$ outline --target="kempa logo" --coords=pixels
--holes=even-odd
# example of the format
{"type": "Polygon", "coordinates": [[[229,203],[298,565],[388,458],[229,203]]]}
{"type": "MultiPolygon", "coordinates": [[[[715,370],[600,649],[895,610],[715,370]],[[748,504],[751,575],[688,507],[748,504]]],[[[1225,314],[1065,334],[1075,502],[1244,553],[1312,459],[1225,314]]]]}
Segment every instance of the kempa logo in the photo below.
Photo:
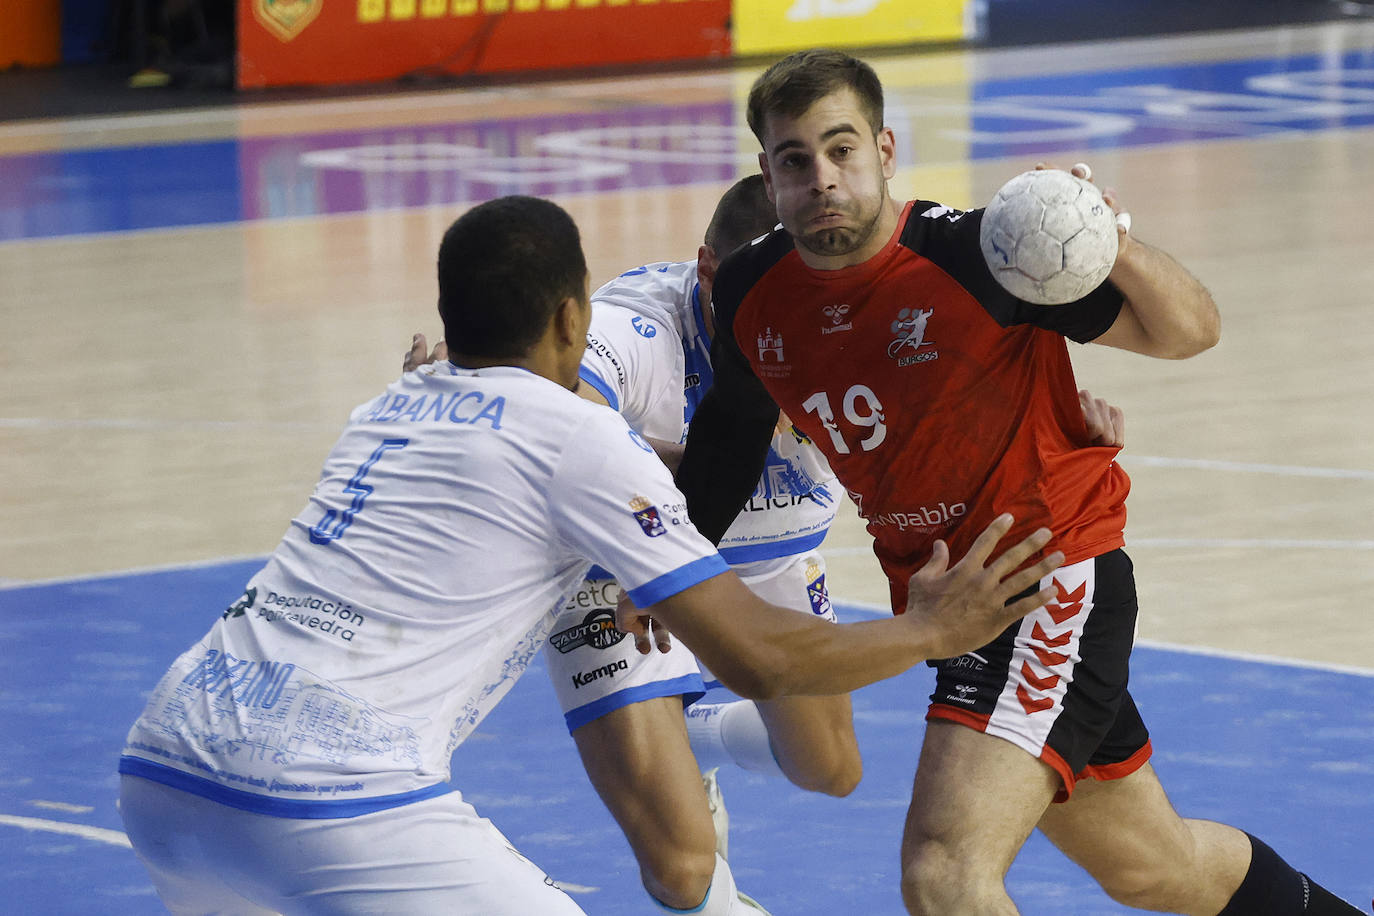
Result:
{"type": "Polygon", "coordinates": [[[572,682],[576,690],[604,677],[613,678],[617,673],[628,669],[628,662],[622,659],[597,668],[585,673],[579,673],[572,676],[572,682]]]}

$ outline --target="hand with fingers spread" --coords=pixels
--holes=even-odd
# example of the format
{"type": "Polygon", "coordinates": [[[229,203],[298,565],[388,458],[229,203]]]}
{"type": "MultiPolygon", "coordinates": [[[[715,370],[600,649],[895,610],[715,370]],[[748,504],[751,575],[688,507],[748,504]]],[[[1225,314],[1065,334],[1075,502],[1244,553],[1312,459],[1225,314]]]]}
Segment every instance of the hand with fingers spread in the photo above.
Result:
{"type": "Polygon", "coordinates": [[[426,337],[421,333],[417,333],[413,336],[411,348],[406,352],[403,362],[403,372],[410,372],[425,365],[440,361],[447,360],[448,356],[446,342],[442,340],[436,343],[432,352],[428,351],[426,337]]]}
{"type": "Polygon", "coordinates": [[[1042,558],[1039,562],[1022,570],[1023,564],[1049,542],[1052,533],[1043,527],[988,561],[1001,538],[1010,530],[1014,520],[1010,514],[999,515],[976,539],[965,556],[950,568],[948,547],[943,540],[936,541],[932,557],[910,578],[905,616],[925,628],[931,658],[952,658],[990,643],[1013,622],[1054,599],[1055,589],[1046,588],[1008,604],[1013,597],[1031,587],[1062,564],[1065,556],[1057,551],[1042,558]]]}

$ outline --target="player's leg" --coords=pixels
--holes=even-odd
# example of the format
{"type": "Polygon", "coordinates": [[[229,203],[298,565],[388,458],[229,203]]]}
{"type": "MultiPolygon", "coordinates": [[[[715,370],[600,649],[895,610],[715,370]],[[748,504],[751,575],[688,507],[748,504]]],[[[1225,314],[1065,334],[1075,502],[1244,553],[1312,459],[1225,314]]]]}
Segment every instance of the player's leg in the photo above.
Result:
{"type": "Polygon", "coordinates": [[[285,818],[244,811],[135,777],[124,776],[121,794],[133,814],[125,816],[132,839],[158,882],[159,892],[169,891],[168,907],[175,913],[307,916],[324,913],[346,916],[388,913],[481,913],[493,916],[580,916],[584,913],[544,872],[518,852],[495,827],[466,803],[458,792],[347,818],[285,818]],[[176,881],[158,880],[170,872],[176,881]],[[130,790],[130,782],[146,783],[130,790]]]}
{"type": "MultiPolygon", "coordinates": [[[[1015,912],[1002,886],[1005,870],[1053,797],[1071,792],[1076,774],[1085,769],[1116,723],[1127,692],[1130,652],[1136,607],[1129,560],[1121,550],[1061,568],[1036,586],[1055,586],[1058,598],[1005,630],[998,639],[975,652],[939,662],[926,736],[904,843],[903,889],[912,912],[1015,912]]],[[[1148,757],[1148,735],[1137,716],[1114,745],[1118,775],[1140,766],[1148,757]]]]}
{"type": "Polygon", "coordinates": [[[791,697],[757,703],[758,711],[766,727],[775,758],[788,780],[800,788],[839,797],[846,796],[856,788],[862,776],[862,761],[853,724],[852,704],[849,695],[824,697],[791,697]]]}
{"type": "Polygon", "coordinates": [[[644,887],[661,908],[692,910],[702,916],[731,913],[746,905],[736,890],[727,862],[716,854],[716,834],[702,778],[688,744],[682,713],[684,698],[695,699],[704,691],[696,658],[680,643],[666,653],[637,654],[632,641],[611,625],[619,589],[612,580],[592,579],[583,584],[558,619],[544,653],[554,688],[592,784],[621,827],[638,860],[644,887]]]}
{"type": "Polygon", "coordinates": [[[929,722],[916,774],[901,846],[901,890],[908,912],[925,916],[1009,916],[1018,912],[1004,889],[1005,873],[1062,782],[1054,769],[1009,742],[954,723],[937,719],[929,722]]]}
{"type": "MultiPolygon", "coordinates": [[[[751,771],[783,776],[802,789],[838,796],[850,794],[862,776],[862,760],[854,731],[850,698],[846,695],[829,697],[794,697],[758,703],[743,701],[714,704],[694,704],[687,712],[689,737],[702,765],[709,767],[728,762],[751,771]]],[[[825,585],[825,563],[818,551],[735,566],[734,570],[752,591],[774,604],[834,622],[835,616],[825,585]]]]}
{"type": "Polygon", "coordinates": [[[1322,916],[1359,913],[1292,868],[1262,842],[1233,827],[1214,822],[1180,817],[1171,805],[1153,769],[1147,765],[1117,780],[1081,780],[1066,804],[1049,806],[1039,825],[1048,838],[1095,879],[1114,900],[1137,909],[1204,916],[1322,916]]]}
{"type": "Polygon", "coordinates": [[[275,916],[277,911],[255,903],[229,884],[219,872],[217,863],[208,856],[198,833],[207,826],[197,815],[203,810],[215,811],[209,802],[184,792],[138,777],[125,775],[120,777],[120,813],[133,849],[143,863],[164,906],[173,914],[200,914],[213,912],[227,916],[275,916]]]}
{"type": "Polygon", "coordinates": [[[678,909],[690,909],[703,901],[715,873],[716,835],[697,763],[688,746],[680,696],[650,698],[617,709],[576,728],[572,733],[589,779],[625,835],[637,859],[645,889],[659,902],[678,909]]]}

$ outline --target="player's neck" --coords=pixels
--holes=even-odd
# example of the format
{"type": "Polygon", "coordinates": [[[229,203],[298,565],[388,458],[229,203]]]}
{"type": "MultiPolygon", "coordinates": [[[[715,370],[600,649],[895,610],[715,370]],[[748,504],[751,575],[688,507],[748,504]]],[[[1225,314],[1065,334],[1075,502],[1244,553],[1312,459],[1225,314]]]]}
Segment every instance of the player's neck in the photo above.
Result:
{"type": "Polygon", "coordinates": [[[526,354],[518,356],[494,357],[482,357],[459,354],[450,354],[449,360],[459,368],[473,370],[496,367],[511,367],[520,368],[550,380],[570,390],[575,389],[578,379],[575,366],[569,373],[568,361],[552,348],[536,345],[526,354]]]}
{"type": "Polygon", "coordinates": [[[868,239],[859,248],[845,254],[832,256],[819,255],[800,246],[795,246],[804,264],[816,270],[836,270],[864,263],[887,247],[897,230],[904,203],[895,200],[889,196],[885,196],[878,219],[868,239]]]}

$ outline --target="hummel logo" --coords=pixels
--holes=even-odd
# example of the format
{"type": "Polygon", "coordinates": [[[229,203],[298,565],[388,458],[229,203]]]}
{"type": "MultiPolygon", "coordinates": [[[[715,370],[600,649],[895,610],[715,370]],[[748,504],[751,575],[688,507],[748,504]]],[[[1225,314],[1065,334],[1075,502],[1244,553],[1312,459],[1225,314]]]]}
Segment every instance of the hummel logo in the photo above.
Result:
{"type": "Polygon", "coordinates": [[[852,323],[844,320],[851,309],[849,304],[826,305],[821,310],[831,322],[831,326],[822,328],[821,334],[827,334],[852,329],[852,323]]]}

